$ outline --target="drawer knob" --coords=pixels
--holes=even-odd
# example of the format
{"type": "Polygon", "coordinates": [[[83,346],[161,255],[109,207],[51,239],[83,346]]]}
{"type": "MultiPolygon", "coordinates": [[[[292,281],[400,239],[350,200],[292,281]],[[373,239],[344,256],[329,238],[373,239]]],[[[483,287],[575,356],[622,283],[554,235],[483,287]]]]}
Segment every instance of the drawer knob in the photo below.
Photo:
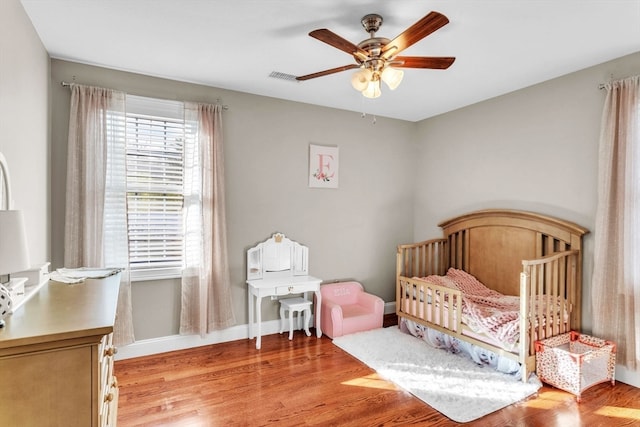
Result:
{"type": "Polygon", "coordinates": [[[104,356],[114,356],[117,352],[117,348],[115,347],[111,347],[109,348],[104,350],[104,356]]]}
{"type": "Polygon", "coordinates": [[[105,396],[104,400],[105,402],[109,402],[113,401],[114,397],[114,395],[113,393],[109,393],[105,396]]]}

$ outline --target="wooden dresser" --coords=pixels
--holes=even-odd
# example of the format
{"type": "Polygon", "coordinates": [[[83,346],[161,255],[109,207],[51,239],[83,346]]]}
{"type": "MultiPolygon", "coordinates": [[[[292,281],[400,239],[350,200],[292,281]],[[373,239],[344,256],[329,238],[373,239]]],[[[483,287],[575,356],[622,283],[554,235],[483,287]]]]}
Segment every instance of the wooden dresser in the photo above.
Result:
{"type": "Polygon", "coordinates": [[[90,279],[81,284],[70,285],[50,281],[14,313],[6,319],[6,326],[0,330],[0,426],[62,426],[67,427],[116,426],[118,398],[118,387],[113,371],[113,356],[115,352],[112,341],[120,278],[118,274],[104,279],[90,279]]]}

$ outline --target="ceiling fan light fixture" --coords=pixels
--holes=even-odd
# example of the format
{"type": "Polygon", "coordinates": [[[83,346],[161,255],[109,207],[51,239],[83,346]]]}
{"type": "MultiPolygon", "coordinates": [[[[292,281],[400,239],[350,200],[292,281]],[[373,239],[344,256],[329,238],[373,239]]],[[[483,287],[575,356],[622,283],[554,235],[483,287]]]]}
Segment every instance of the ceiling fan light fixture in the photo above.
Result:
{"type": "Polygon", "coordinates": [[[399,70],[388,66],[384,68],[381,74],[381,78],[387,85],[391,90],[395,90],[400,84],[405,73],[401,70],[399,70]]]}
{"type": "Polygon", "coordinates": [[[369,82],[365,90],[362,91],[362,95],[368,98],[378,98],[381,94],[380,84],[380,80],[378,79],[374,79],[369,82]]]}
{"type": "Polygon", "coordinates": [[[372,70],[365,68],[363,68],[352,74],[351,83],[354,89],[361,92],[367,89],[372,77],[372,70]]]}

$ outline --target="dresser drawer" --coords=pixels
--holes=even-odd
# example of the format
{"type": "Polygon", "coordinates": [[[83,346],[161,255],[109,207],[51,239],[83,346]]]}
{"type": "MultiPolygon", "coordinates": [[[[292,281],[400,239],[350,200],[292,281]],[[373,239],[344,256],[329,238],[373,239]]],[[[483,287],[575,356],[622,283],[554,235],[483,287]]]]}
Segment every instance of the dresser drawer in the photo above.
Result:
{"type": "Polygon", "coordinates": [[[285,285],[275,286],[275,295],[282,295],[295,294],[313,291],[317,291],[318,287],[317,285],[303,283],[301,284],[285,285]]]}
{"type": "Polygon", "coordinates": [[[98,348],[98,358],[99,362],[98,367],[99,376],[98,380],[99,388],[99,406],[98,410],[99,422],[100,427],[109,426],[115,426],[116,420],[112,415],[114,411],[114,405],[117,409],[118,390],[117,381],[114,375],[114,356],[117,352],[116,348],[113,344],[113,334],[108,334],[103,337],[98,348]]]}
{"type": "Polygon", "coordinates": [[[302,291],[297,291],[295,286],[279,286],[275,288],[275,294],[278,295],[287,295],[300,292],[302,291]]]}
{"type": "Polygon", "coordinates": [[[113,381],[107,393],[104,397],[102,406],[100,411],[99,422],[100,427],[115,427],[117,420],[117,413],[119,394],[119,389],[117,385],[117,381],[115,377],[113,377],[113,381]]]}
{"type": "Polygon", "coordinates": [[[113,382],[109,396],[109,400],[107,400],[107,405],[105,415],[102,426],[107,427],[115,427],[117,422],[117,414],[119,395],[119,389],[117,385],[117,381],[115,377],[113,377],[113,382]]]}

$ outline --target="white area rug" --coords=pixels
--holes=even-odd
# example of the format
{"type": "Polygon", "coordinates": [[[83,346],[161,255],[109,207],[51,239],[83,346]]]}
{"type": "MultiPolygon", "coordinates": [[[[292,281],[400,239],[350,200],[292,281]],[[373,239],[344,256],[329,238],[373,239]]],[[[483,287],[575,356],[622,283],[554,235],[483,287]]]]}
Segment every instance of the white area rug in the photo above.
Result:
{"type": "Polygon", "coordinates": [[[333,339],[333,343],[377,371],[379,375],[408,391],[447,417],[457,422],[469,422],[519,401],[537,392],[542,385],[534,374],[527,384],[522,383],[519,379],[476,364],[468,358],[431,347],[421,340],[402,332],[395,326],[347,335],[333,339]]]}

